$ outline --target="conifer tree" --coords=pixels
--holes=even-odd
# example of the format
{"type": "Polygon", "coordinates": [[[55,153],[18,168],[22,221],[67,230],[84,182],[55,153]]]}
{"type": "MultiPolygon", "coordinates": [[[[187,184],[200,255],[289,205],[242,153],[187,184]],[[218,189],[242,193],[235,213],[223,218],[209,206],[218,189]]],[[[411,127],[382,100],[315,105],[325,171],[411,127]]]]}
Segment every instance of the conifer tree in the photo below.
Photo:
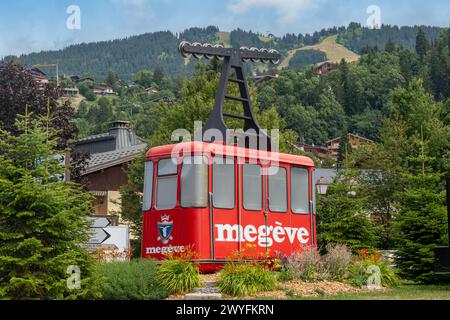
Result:
{"type": "Polygon", "coordinates": [[[110,69],[107,74],[105,81],[107,85],[114,87],[119,80],[119,78],[117,74],[114,70],[110,69]]]}
{"type": "Polygon", "coordinates": [[[351,145],[348,138],[348,133],[347,129],[342,131],[338,152],[337,161],[338,168],[339,167],[343,166],[344,162],[348,160],[348,155],[351,153],[352,149],[351,145]]]}
{"type": "Polygon", "coordinates": [[[355,251],[362,249],[372,249],[377,239],[376,234],[376,229],[365,208],[367,207],[367,196],[364,191],[364,186],[358,172],[346,164],[345,169],[337,174],[335,181],[327,190],[327,195],[322,197],[318,203],[318,227],[317,227],[319,246],[324,249],[329,243],[341,243],[346,244],[355,251]]]}
{"type": "Polygon", "coordinates": [[[395,51],[396,50],[396,46],[394,42],[390,39],[389,40],[386,45],[385,47],[385,51],[391,53],[395,51]]]}
{"type": "Polygon", "coordinates": [[[400,211],[394,226],[396,230],[396,240],[398,248],[397,255],[397,263],[402,275],[406,278],[422,282],[431,282],[437,280],[434,270],[434,250],[436,246],[447,244],[446,233],[447,223],[446,219],[445,196],[442,186],[442,175],[431,170],[429,163],[434,160],[426,154],[426,143],[423,138],[416,142],[417,155],[409,157],[411,168],[409,173],[403,175],[405,187],[404,191],[400,193],[399,202],[400,211]]]}
{"type": "Polygon", "coordinates": [[[55,149],[57,142],[51,138],[55,134],[49,125],[49,119],[34,118],[27,114],[16,122],[17,136],[6,131],[0,130],[0,299],[73,299],[98,297],[95,277],[93,277],[93,262],[89,255],[80,245],[88,240],[88,222],[86,218],[91,212],[91,197],[79,189],[76,185],[62,181],[63,168],[61,157],[55,149]],[[77,275],[70,274],[79,268],[81,282],[77,283],[77,275]]]}
{"type": "Polygon", "coordinates": [[[423,59],[426,54],[429,47],[429,45],[425,32],[421,29],[419,29],[416,39],[416,51],[417,53],[420,57],[421,61],[423,61],[423,59]]]}

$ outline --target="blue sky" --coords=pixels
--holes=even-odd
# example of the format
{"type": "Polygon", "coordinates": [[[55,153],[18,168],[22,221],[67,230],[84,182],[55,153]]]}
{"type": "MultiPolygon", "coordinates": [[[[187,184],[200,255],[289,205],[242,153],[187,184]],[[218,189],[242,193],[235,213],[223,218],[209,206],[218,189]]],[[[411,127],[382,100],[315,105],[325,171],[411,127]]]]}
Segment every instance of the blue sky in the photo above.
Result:
{"type": "Polygon", "coordinates": [[[0,0],[0,57],[11,54],[18,54],[44,50],[58,49],[77,43],[119,38],[149,32],[162,30],[181,31],[188,27],[215,25],[224,31],[229,31],[238,27],[264,33],[269,32],[279,35],[287,33],[306,33],[337,25],[347,25],[351,20],[365,24],[369,16],[366,9],[371,5],[377,5],[381,11],[381,22],[385,24],[408,25],[420,24],[442,26],[450,26],[450,1],[446,0],[280,0],[109,0],[0,0]],[[81,29],[70,30],[65,26],[69,15],[66,11],[70,5],[77,5],[81,11],[81,29]]]}

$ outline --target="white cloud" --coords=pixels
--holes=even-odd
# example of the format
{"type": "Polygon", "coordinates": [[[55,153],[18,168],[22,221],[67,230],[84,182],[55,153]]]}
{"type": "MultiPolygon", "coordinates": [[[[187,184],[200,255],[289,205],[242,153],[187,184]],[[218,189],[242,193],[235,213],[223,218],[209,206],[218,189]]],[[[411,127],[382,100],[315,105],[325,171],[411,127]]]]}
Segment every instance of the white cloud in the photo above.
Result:
{"type": "Polygon", "coordinates": [[[245,13],[253,8],[260,8],[262,7],[275,9],[279,17],[278,23],[281,25],[286,25],[293,22],[297,19],[300,12],[301,8],[305,6],[311,0],[236,0],[228,5],[228,10],[234,13],[239,14],[245,13]]]}

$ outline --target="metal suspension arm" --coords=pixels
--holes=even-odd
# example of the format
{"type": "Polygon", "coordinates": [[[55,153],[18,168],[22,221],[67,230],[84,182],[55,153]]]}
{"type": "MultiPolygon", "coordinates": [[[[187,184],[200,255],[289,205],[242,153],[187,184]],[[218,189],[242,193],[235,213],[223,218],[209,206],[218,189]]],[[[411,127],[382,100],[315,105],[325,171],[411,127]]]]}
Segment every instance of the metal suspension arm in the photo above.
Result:
{"type": "Polygon", "coordinates": [[[180,43],[179,48],[181,54],[186,58],[193,56],[198,59],[204,57],[208,59],[217,58],[222,60],[226,57],[234,57],[244,62],[250,61],[257,62],[277,64],[279,61],[281,56],[276,50],[270,49],[264,49],[241,47],[240,49],[226,48],[220,45],[203,44],[197,43],[191,44],[185,41],[180,43]]]}
{"type": "Polygon", "coordinates": [[[207,59],[218,59],[223,61],[221,77],[216,95],[214,109],[209,119],[202,130],[205,132],[210,129],[215,129],[220,131],[225,143],[237,137],[239,140],[244,139],[245,143],[245,147],[268,151],[271,151],[271,143],[270,139],[267,135],[260,127],[252,112],[250,95],[244,73],[242,63],[248,61],[277,64],[280,59],[280,54],[275,50],[252,48],[243,47],[239,49],[231,48],[225,48],[220,45],[203,44],[197,43],[191,44],[187,42],[181,42],[178,49],[184,58],[189,58],[192,56],[197,59],[204,57],[207,59]],[[235,133],[231,134],[228,129],[224,120],[224,117],[239,119],[244,121],[244,134],[235,133]],[[224,112],[224,104],[225,100],[232,100],[241,102],[243,106],[244,115],[229,114],[224,112]],[[227,86],[229,82],[238,84],[240,96],[233,96],[227,95],[227,86]],[[231,69],[235,69],[236,77],[230,77],[231,69]],[[257,141],[255,146],[255,137],[257,141]]]}

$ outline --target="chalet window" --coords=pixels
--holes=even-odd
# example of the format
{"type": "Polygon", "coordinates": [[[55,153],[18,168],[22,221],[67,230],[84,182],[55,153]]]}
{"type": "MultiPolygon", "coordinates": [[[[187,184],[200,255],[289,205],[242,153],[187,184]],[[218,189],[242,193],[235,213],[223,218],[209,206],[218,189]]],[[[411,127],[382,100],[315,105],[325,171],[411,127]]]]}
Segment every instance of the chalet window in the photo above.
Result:
{"type": "Polygon", "coordinates": [[[181,207],[200,208],[208,206],[208,179],[209,175],[208,170],[208,157],[195,156],[193,157],[187,157],[183,159],[183,164],[181,176],[181,207]]]}
{"type": "Polygon", "coordinates": [[[268,181],[269,179],[269,207],[270,211],[275,212],[287,212],[287,174],[285,168],[277,167],[271,167],[269,171],[275,173],[269,176],[268,181]]]}
{"type": "Polygon", "coordinates": [[[235,206],[235,166],[234,159],[218,157],[213,158],[213,204],[215,208],[226,209],[233,209],[235,206]]]}
{"type": "Polygon", "coordinates": [[[261,166],[257,164],[243,164],[243,205],[246,210],[258,211],[262,211],[262,173],[261,166]]]}
{"type": "Polygon", "coordinates": [[[307,169],[299,168],[291,168],[291,208],[293,213],[300,214],[309,214],[309,173],[307,169]]]}
{"type": "Polygon", "coordinates": [[[145,165],[144,183],[143,198],[143,211],[149,211],[152,207],[153,182],[154,170],[154,166],[153,161],[147,161],[145,165]]]}
{"type": "Polygon", "coordinates": [[[158,210],[167,210],[172,209],[176,207],[177,197],[177,188],[178,174],[177,176],[178,169],[177,164],[172,161],[172,159],[163,159],[158,162],[157,194],[156,195],[156,206],[158,210]]]}

